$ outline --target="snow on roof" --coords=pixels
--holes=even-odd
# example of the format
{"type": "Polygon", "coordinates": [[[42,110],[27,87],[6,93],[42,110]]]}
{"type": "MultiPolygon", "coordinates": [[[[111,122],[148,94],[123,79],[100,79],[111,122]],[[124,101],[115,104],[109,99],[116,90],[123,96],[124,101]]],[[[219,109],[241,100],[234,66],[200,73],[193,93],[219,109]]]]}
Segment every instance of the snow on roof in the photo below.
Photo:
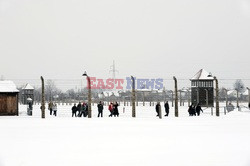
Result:
{"type": "Polygon", "coordinates": [[[192,80],[213,80],[214,79],[211,74],[206,71],[203,69],[199,70],[191,79],[192,80]]]}
{"type": "Polygon", "coordinates": [[[34,90],[34,89],[31,85],[27,83],[22,89],[29,90],[34,90]]]}
{"type": "Polygon", "coordinates": [[[0,92],[19,92],[19,91],[16,87],[16,86],[13,81],[0,81],[0,92]]]}

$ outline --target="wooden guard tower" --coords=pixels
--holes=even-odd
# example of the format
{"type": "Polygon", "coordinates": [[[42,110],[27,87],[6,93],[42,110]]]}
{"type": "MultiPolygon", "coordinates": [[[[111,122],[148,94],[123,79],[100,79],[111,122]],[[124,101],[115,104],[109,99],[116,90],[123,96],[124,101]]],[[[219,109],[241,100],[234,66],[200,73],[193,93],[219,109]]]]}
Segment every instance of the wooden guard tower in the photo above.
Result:
{"type": "Polygon", "coordinates": [[[22,89],[22,103],[24,104],[28,104],[27,99],[30,98],[31,98],[33,103],[34,99],[34,89],[31,85],[27,83],[22,89]]]}
{"type": "Polygon", "coordinates": [[[214,85],[213,83],[214,79],[212,75],[203,69],[201,69],[190,79],[191,81],[191,99],[192,103],[196,105],[196,104],[200,103],[201,106],[205,107],[205,106],[209,107],[213,107],[214,105],[214,85]]]}

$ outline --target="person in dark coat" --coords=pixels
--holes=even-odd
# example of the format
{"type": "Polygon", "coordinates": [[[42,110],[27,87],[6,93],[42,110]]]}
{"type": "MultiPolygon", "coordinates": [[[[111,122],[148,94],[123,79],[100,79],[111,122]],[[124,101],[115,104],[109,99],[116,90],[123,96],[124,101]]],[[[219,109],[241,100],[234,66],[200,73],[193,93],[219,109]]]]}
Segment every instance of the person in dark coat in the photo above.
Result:
{"type": "Polygon", "coordinates": [[[101,101],[100,102],[97,106],[98,108],[98,118],[101,114],[101,117],[103,117],[103,105],[101,101]]]}
{"type": "Polygon", "coordinates": [[[198,117],[199,116],[201,111],[203,112],[203,111],[199,103],[198,103],[196,107],[196,112],[198,117]]]}
{"type": "Polygon", "coordinates": [[[77,108],[75,103],[74,106],[72,108],[72,116],[73,118],[75,114],[75,117],[77,117],[76,112],[77,112],[77,108]]]}
{"type": "Polygon", "coordinates": [[[169,114],[169,105],[167,100],[165,104],[164,104],[166,115],[164,116],[168,116],[169,114]]]}
{"type": "Polygon", "coordinates": [[[79,102],[77,106],[78,116],[79,117],[80,117],[82,108],[81,102],[79,102]]]}
{"type": "Polygon", "coordinates": [[[118,106],[119,106],[117,102],[116,101],[113,105],[113,114],[116,118],[116,116],[119,117],[119,115],[118,106]]]}
{"type": "Polygon", "coordinates": [[[160,103],[158,102],[155,107],[157,115],[155,116],[159,116],[160,107],[160,103]]]}
{"type": "Polygon", "coordinates": [[[52,109],[53,105],[53,102],[51,100],[48,105],[48,109],[50,110],[50,115],[52,115],[53,111],[53,107],[52,109]]]}
{"type": "Polygon", "coordinates": [[[189,111],[189,116],[194,116],[192,115],[196,116],[194,104],[193,103],[189,106],[188,113],[189,111]]]}
{"type": "Polygon", "coordinates": [[[88,105],[89,104],[85,103],[83,105],[83,116],[86,117],[88,116],[88,105]]]}

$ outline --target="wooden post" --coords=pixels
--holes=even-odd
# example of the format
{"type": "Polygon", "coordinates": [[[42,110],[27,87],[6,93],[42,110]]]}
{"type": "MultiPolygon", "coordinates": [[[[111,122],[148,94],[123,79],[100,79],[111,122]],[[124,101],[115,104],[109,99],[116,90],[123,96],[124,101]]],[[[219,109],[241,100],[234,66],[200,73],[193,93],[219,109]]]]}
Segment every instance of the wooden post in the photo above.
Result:
{"type": "Polygon", "coordinates": [[[44,87],[44,80],[42,76],[41,75],[42,89],[42,96],[41,109],[41,118],[45,118],[45,93],[44,90],[45,92],[44,87]]]}
{"type": "Polygon", "coordinates": [[[177,80],[175,76],[173,77],[175,84],[175,117],[178,117],[178,97],[177,84],[177,80]]]}
{"type": "Polygon", "coordinates": [[[136,117],[135,103],[135,81],[133,76],[131,76],[132,82],[132,117],[136,117]]]}
{"type": "Polygon", "coordinates": [[[215,76],[214,78],[216,86],[216,91],[215,89],[216,93],[216,97],[215,95],[216,101],[216,116],[219,116],[220,115],[219,110],[219,93],[218,80],[215,76]]]}
{"type": "Polygon", "coordinates": [[[88,86],[88,118],[91,118],[92,117],[91,106],[91,87],[90,80],[89,76],[87,76],[88,86]]]}

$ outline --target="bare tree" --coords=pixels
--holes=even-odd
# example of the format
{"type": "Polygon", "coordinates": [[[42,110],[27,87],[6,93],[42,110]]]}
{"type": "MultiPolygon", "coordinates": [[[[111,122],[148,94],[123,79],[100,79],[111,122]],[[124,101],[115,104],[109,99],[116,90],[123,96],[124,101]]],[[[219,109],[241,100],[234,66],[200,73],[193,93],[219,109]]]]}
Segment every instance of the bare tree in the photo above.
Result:
{"type": "Polygon", "coordinates": [[[239,107],[239,93],[243,93],[246,89],[244,83],[243,84],[242,80],[239,79],[235,81],[234,86],[235,91],[236,89],[237,95],[237,107],[239,107]]]}
{"type": "Polygon", "coordinates": [[[52,100],[54,96],[59,95],[63,92],[62,91],[56,87],[56,85],[53,80],[48,80],[46,81],[45,92],[47,100],[52,100]]]}
{"type": "Polygon", "coordinates": [[[245,92],[246,88],[242,80],[240,79],[239,79],[235,81],[234,85],[234,89],[240,93],[241,93],[245,92]]]}

